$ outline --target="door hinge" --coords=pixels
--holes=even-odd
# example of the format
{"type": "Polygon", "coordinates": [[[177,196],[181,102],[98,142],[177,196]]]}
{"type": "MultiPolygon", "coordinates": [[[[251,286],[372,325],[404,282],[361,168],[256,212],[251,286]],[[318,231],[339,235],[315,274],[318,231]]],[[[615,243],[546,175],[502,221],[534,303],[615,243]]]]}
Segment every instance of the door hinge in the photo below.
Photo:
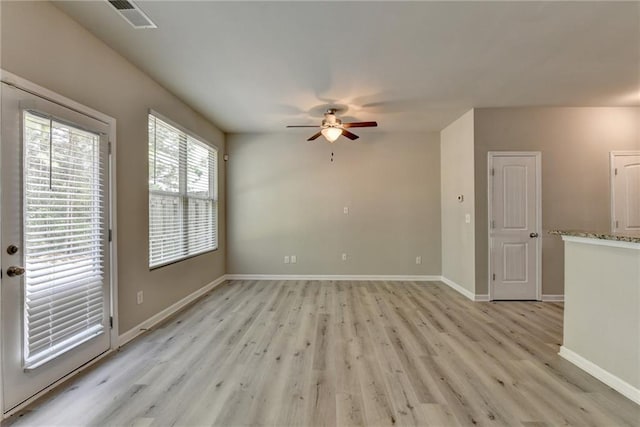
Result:
{"type": "Polygon", "coordinates": [[[108,154],[111,154],[112,152],[112,144],[110,140],[108,143],[108,154]]]}
{"type": "Polygon", "coordinates": [[[495,220],[491,220],[491,228],[494,229],[495,229],[495,220]]]}
{"type": "Polygon", "coordinates": [[[111,315],[109,319],[110,328],[113,328],[113,318],[111,315]]]}
{"type": "Polygon", "coordinates": [[[494,272],[492,275],[492,280],[495,281],[496,280],[496,276],[494,272]]]}
{"type": "Polygon", "coordinates": [[[616,229],[619,228],[619,223],[617,219],[615,222],[615,227],[616,229]]]}
{"type": "Polygon", "coordinates": [[[616,175],[617,177],[618,173],[618,168],[615,168],[614,171],[614,175],[616,175]]]}
{"type": "Polygon", "coordinates": [[[112,229],[109,229],[108,234],[108,241],[111,242],[112,240],[112,229]]]}
{"type": "Polygon", "coordinates": [[[495,176],[495,169],[493,168],[491,168],[491,176],[495,176]]]}

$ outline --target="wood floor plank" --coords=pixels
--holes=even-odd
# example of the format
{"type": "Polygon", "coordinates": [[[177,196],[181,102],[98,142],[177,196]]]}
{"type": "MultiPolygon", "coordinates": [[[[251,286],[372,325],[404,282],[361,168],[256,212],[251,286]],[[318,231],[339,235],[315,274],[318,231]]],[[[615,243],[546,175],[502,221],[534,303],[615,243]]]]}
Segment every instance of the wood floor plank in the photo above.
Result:
{"type": "MultiPolygon", "coordinates": [[[[371,425],[393,425],[396,421],[396,415],[394,411],[379,360],[375,356],[373,341],[366,324],[372,321],[363,308],[363,289],[354,286],[351,290],[354,309],[354,325],[355,331],[354,344],[357,348],[358,353],[357,360],[357,366],[366,424],[371,425]]],[[[379,293],[374,287],[366,292],[379,293]]]]}
{"type": "Polygon", "coordinates": [[[640,426],[640,407],[557,355],[562,338],[563,307],[561,303],[519,302],[472,302],[439,282],[257,281],[237,280],[223,284],[161,324],[0,424],[2,426],[186,426],[207,425],[230,426],[507,426],[640,426]]]}
{"type": "MultiPolygon", "coordinates": [[[[313,347],[309,344],[313,342],[314,330],[317,325],[317,317],[316,313],[306,313],[302,320],[302,326],[296,340],[293,356],[285,360],[287,372],[287,381],[285,385],[286,395],[288,398],[281,403],[274,403],[280,406],[281,413],[280,420],[308,420],[307,407],[307,391],[313,378],[311,374],[313,367],[313,347]]],[[[259,424],[261,419],[260,417],[253,417],[253,424],[259,424]]],[[[268,385],[265,386],[264,393],[270,393],[268,385]]]]}
{"type": "Polygon", "coordinates": [[[335,340],[336,350],[334,356],[334,363],[336,374],[336,426],[365,426],[363,402],[360,390],[360,384],[356,367],[358,354],[354,343],[355,335],[353,316],[354,304],[353,295],[347,291],[351,286],[351,282],[336,282],[336,296],[334,304],[335,320],[335,340]]]}
{"type": "Polygon", "coordinates": [[[431,390],[423,384],[424,376],[420,375],[419,380],[413,384],[411,380],[412,365],[409,370],[404,366],[394,347],[392,340],[388,333],[381,333],[388,327],[383,317],[390,314],[389,308],[380,304],[379,295],[381,291],[379,286],[378,294],[365,295],[364,301],[368,302],[363,305],[371,322],[367,322],[368,331],[372,338],[372,342],[376,357],[385,376],[385,383],[389,392],[393,397],[390,401],[396,416],[396,423],[400,425],[422,425],[429,420],[421,405],[421,400],[436,400],[431,395],[431,390]]]}

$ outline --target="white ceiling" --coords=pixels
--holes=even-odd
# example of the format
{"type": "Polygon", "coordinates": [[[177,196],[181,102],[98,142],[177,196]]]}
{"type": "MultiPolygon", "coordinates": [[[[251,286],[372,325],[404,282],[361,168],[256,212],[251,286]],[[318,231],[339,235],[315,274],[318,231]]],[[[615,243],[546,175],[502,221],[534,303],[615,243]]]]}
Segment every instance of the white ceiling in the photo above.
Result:
{"type": "Polygon", "coordinates": [[[267,132],[284,130],[286,124],[317,124],[326,106],[342,106],[344,120],[378,120],[381,130],[440,130],[471,107],[548,106],[599,106],[640,105],[640,2],[631,2],[296,2],[140,1],[136,2],[159,28],[150,30],[134,30],[104,1],[85,2],[65,1],[56,5],[226,132],[267,132]]]}

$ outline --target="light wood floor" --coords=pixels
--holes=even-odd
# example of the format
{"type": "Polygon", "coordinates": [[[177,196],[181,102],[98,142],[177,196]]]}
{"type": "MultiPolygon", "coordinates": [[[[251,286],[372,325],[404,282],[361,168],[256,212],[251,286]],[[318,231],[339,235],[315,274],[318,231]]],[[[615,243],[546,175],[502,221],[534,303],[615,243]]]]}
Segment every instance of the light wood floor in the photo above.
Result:
{"type": "Polygon", "coordinates": [[[640,425],[640,407],[556,355],[562,340],[562,304],[521,302],[473,303],[440,283],[400,282],[231,281],[219,287],[196,304],[134,342],[2,424],[7,425],[229,425],[325,425],[329,426],[386,425],[501,425],[544,426],[548,425],[605,426],[640,425]]]}

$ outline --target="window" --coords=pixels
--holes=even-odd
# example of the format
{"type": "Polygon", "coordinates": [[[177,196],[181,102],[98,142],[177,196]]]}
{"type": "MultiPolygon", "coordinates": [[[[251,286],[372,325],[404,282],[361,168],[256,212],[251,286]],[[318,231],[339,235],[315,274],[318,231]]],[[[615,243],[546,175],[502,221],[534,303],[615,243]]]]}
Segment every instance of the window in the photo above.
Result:
{"type": "Polygon", "coordinates": [[[217,249],[217,149],[150,113],[149,118],[149,267],[154,268],[212,250],[217,249]]]}
{"type": "Polygon", "coordinates": [[[24,250],[26,270],[24,292],[24,369],[34,369],[104,332],[105,287],[105,176],[107,153],[106,139],[96,132],[84,130],[77,126],[59,121],[43,113],[24,110],[23,116],[24,160],[24,250]]]}

